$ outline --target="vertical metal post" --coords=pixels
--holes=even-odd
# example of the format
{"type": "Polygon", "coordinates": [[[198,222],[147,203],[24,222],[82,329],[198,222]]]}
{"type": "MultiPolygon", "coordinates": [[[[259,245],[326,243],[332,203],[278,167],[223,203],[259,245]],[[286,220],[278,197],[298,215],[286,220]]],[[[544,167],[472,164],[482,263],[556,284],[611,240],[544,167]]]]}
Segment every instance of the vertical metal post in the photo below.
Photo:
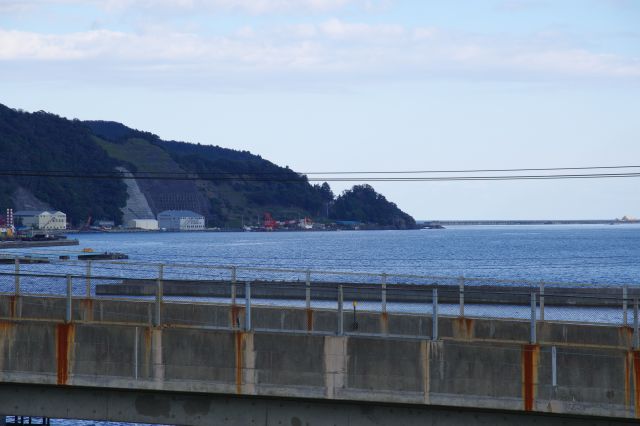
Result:
{"type": "Polygon", "coordinates": [[[16,256],[15,261],[15,267],[14,284],[15,295],[18,296],[20,295],[20,260],[16,256]]]}
{"type": "Polygon", "coordinates": [[[86,297],[89,298],[91,297],[91,283],[92,265],[90,260],[88,260],[86,266],[86,297]]]}
{"type": "Polygon", "coordinates": [[[309,310],[311,309],[311,273],[308,269],[306,272],[306,286],[305,293],[306,309],[309,310]]]}
{"type": "Polygon", "coordinates": [[[236,287],[237,275],[237,269],[234,265],[231,268],[231,304],[234,305],[236,304],[236,300],[237,294],[236,296],[237,291],[236,287]]]}
{"type": "Polygon", "coordinates": [[[386,287],[387,279],[387,275],[388,274],[384,273],[381,276],[381,310],[383,314],[386,314],[387,310],[387,296],[386,287]]]}
{"type": "Polygon", "coordinates": [[[540,312],[539,317],[540,315],[540,321],[544,321],[545,320],[544,309],[544,301],[545,303],[544,296],[544,281],[541,280],[540,283],[539,287],[540,291],[540,301],[539,299],[540,312]]]}
{"type": "Polygon", "coordinates": [[[245,330],[249,332],[252,328],[251,319],[251,284],[248,280],[245,284],[245,330]]]}
{"type": "Polygon", "coordinates": [[[623,325],[627,327],[628,321],[628,304],[627,300],[628,296],[628,286],[629,285],[625,284],[622,289],[622,297],[623,321],[623,325]]]}
{"type": "Polygon", "coordinates": [[[465,283],[464,276],[461,276],[459,282],[459,316],[464,318],[465,314],[465,308],[464,291],[465,283]]]}
{"type": "Polygon", "coordinates": [[[343,285],[339,285],[338,290],[338,335],[342,336],[344,333],[344,319],[343,304],[344,300],[343,285]]]}
{"type": "Polygon", "coordinates": [[[66,290],[66,311],[65,320],[66,324],[71,322],[72,312],[72,279],[70,275],[67,275],[66,278],[67,289],[66,290]]]}
{"type": "Polygon", "coordinates": [[[438,340],[438,292],[435,286],[432,291],[432,340],[438,340]]]}
{"type": "Polygon", "coordinates": [[[156,291],[155,312],[154,324],[157,328],[162,324],[161,317],[161,311],[163,295],[163,281],[164,265],[161,264],[159,267],[158,279],[157,280],[156,291]]]}
{"type": "Polygon", "coordinates": [[[638,311],[638,298],[634,298],[634,319],[633,342],[633,349],[637,350],[640,346],[639,326],[638,311]]]}
{"type": "Polygon", "coordinates": [[[531,314],[530,337],[530,342],[531,344],[535,344],[537,340],[536,335],[536,295],[534,291],[532,291],[531,294],[531,314]]]}

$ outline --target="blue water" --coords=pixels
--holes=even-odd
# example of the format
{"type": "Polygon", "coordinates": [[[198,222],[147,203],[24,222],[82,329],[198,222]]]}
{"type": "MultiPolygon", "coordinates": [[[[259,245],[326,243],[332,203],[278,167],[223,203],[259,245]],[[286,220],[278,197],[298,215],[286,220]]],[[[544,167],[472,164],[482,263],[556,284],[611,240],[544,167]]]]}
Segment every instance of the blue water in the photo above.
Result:
{"type": "MultiPolygon", "coordinates": [[[[481,277],[515,280],[520,279],[587,283],[640,285],[640,225],[619,225],[615,226],[523,226],[455,227],[443,230],[308,232],[240,233],[105,233],[72,235],[80,240],[80,246],[45,249],[14,250],[13,253],[77,254],[82,248],[91,248],[97,251],[116,251],[128,254],[133,262],[194,263],[217,265],[238,265],[280,268],[350,271],[354,272],[481,277]]],[[[119,423],[54,420],[52,424],[82,426],[94,425],[113,426],[119,423]]],[[[56,264],[37,268],[57,268],[56,264]]]]}
{"type": "Polygon", "coordinates": [[[77,253],[80,249],[89,247],[97,251],[115,251],[127,253],[132,261],[257,266],[271,268],[290,268],[353,271],[377,273],[480,277],[608,284],[640,284],[640,225],[568,226],[541,226],[454,227],[443,230],[389,231],[295,232],[252,233],[105,233],[72,235],[80,240],[80,247],[66,247],[47,250],[43,249],[20,250],[15,252],[77,253]]]}

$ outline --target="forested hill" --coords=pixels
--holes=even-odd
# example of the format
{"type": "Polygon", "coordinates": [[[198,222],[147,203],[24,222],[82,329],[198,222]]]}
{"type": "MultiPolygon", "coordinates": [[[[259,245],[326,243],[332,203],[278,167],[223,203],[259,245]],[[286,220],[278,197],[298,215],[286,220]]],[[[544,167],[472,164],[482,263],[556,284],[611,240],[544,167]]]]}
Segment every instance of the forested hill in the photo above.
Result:
{"type": "MultiPolygon", "coordinates": [[[[165,209],[190,209],[205,215],[209,226],[238,227],[242,224],[258,224],[264,212],[270,212],[276,220],[306,216],[327,221],[327,210],[332,218],[356,212],[359,221],[386,227],[411,227],[411,221],[386,205],[378,196],[352,199],[350,210],[343,210],[345,194],[335,199],[328,185],[313,185],[303,176],[287,168],[279,166],[247,151],[239,151],[215,146],[163,140],[151,133],[132,129],[117,122],[69,120],[43,111],[32,113],[19,111],[0,105],[0,169],[4,171],[67,171],[74,175],[84,175],[125,169],[131,172],[189,173],[190,180],[157,180],[137,179],[134,183],[146,199],[148,212],[153,215],[165,209]],[[356,209],[353,204],[366,203],[356,209]]],[[[124,217],[132,214],[127,186],[122,180],[40,176],[7,176],[0,179],[0,208],[31,209],[49,208],[65,211],[74,225],[86,222],[87,218],[114,220],[121,224],[124,217]]]]}
{"type": "MultiPolygon", "coordinates": [[[[101,171],[112,171],[119,163],[110,157],[94,140],[90,130],[81,122],[62,118],[53,114],[42,112],[29,113],[16,111],[0,104],[0,171],[9,172],[28,173],[32,171],[70,171],[79,175],[101,171]]],[[[65,211],[69,219],[76,223],[84,221],[90,216],[97,217],[117,218],[121,216],[120,207],[124,205],[127,197],[125,184],[119,180],[96,179],[57,178],[30,176],[4,176],[0,180],[0,208],[35,209],[53,208],[65,211]]]]}
{"type": "Polygon", "coordinates": [[[357,221],[377,228],[406,229],[416,228],[416,222],[411,216],[399,209],[395,203],[390,202],[382,195],[378,193],[369,185],[356,185],[350,190],[343,192],[336,200],[331,209],[331,215],[334,220],[344,220],[357,221]]]}

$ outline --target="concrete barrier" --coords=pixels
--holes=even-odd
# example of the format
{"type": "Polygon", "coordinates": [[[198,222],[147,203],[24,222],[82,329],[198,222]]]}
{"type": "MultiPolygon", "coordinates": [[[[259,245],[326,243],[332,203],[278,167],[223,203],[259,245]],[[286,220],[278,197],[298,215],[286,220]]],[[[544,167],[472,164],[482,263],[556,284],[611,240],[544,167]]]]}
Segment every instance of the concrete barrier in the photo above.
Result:
{"type": "MultiPolygon", "coordinates": [[[[623,290],[618,287],[585,287],[549,285],[544,288],[545,304],[549,306],[559,306],[622,307],[623,290]]],[[[539,286],[508,286],[467,284],[464,288],[464,302],[469,304],[529,305],[531,292],[539,292],[539,286]]],[[[429,282],[422,285],[402,284],[389,284],[386,288],[386,298],[388,302],[409,303],[430,303],[432,298],[432,290],[437,285],[440,303],[460,303],[459,286],[445,283],[429,282]]],[[[382,297],[382,289],[380,285],[342,282],[316,282],[312,283],[310,293],[311,300],[320,301],[335,301],[338,297],[338,286],[343,285],[345,301],[380,301],[382,297]]],[[[231,298],[231,282],[224,280],[163,280],[163,295],[169,296],[231,298]]],[[[261,299],[306,300],[306,283],[299,281],[252,281],[252,297],[261,299]]],[[[102,296],[152,296],[156,294],[157,281],[145,279],[124,279],[120,284],[97,284],[96,294],[102,296]]],[[[640,298],[640,288],[628,288],[627,299],[640,298]]],[[[238,282],[236,292],[237,297],[244,298],[244,282],[238,282]]]]}
{"type": "MultiPolygon", "coordinates": [[[[151,326],[148,315],[149,301],[92,300],[90,304],[75,299],[72,320],[66,324],[59,315],[59,299],[20,297],[24,315],[26,306],[43,317],[38,319],[19,317],[10,309],[11,297],[1,296],[0,301],[0,353],[0,380],[9,383],[32,383],[80,387],[210,393],[291,398],[449,406],[629,418],[640,417],[640,352],[632,350],[629,331],[618,327],[554,323],[539,324],[539,344],[528,344],[528,322],[455,318],[441,318],[439,340],[430,340],[428,335],[405,338],[351,334],[340,336],[330,332],[316,332],[315,327],[330,329],[336,321],[314,314],[313,329],[306,332],[288,330],[288,322],[306,323],[306,310],[274,307],[254,308],[273,331],[246,331],[241,328],[217,330],[212,327],[231,327],[234,313],[232,307],[221,305],[191,306],[187,304],[163,303],[162,316],[174,319],[157,327],[151,326]],[[130,315],[125,322],[116,313],[130,315]]],[[[429,330],[429,317],[413,315],[389,315],[386,332],[390,336],[415,330],[429,330]]],[[[385,331],[379,317],[362,316],[361,321],[366,329],[385,331]]]]}

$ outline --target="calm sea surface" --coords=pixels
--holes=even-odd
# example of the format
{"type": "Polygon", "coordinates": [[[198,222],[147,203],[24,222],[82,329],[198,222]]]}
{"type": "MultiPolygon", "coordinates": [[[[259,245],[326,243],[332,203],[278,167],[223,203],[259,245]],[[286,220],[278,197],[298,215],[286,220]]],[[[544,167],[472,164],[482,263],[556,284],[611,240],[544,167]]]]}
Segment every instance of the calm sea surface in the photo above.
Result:
{"type": "Polygon", "coordinates": [[[640,284],[640,225],[572,226],[539,226],[452,227],[444,230],[389,231],[291,232],[253,233],[167,233],[79,234],[80,248],[90,247],[97,251],[116,251],[128,254],[133,261],[169,262],[186,263],[194,262],[221,265],[236,265],[409,274],[504,278],[612,284],[640,284]]]}
{"type": "MultiPolygon", "coordinates": [[[[40,249],[14,251],[19,253],[38,252],[63,253],[89,247],[97,251],[116,251],[128,254],[133,261],[192,263],[351,271],[385,273],[479,277],[590,283],[640,285],[640,225],[590,226],[541,226],[452,227],[444,230],[395,231],[291,232],[257,233],[162,233],[82,234],[77,236],[81,247],[69,247],[46,250],[40,249]]],[[[51,424],[68,425],[116,425],[120,423],[56,420],[51,424]]]]}

